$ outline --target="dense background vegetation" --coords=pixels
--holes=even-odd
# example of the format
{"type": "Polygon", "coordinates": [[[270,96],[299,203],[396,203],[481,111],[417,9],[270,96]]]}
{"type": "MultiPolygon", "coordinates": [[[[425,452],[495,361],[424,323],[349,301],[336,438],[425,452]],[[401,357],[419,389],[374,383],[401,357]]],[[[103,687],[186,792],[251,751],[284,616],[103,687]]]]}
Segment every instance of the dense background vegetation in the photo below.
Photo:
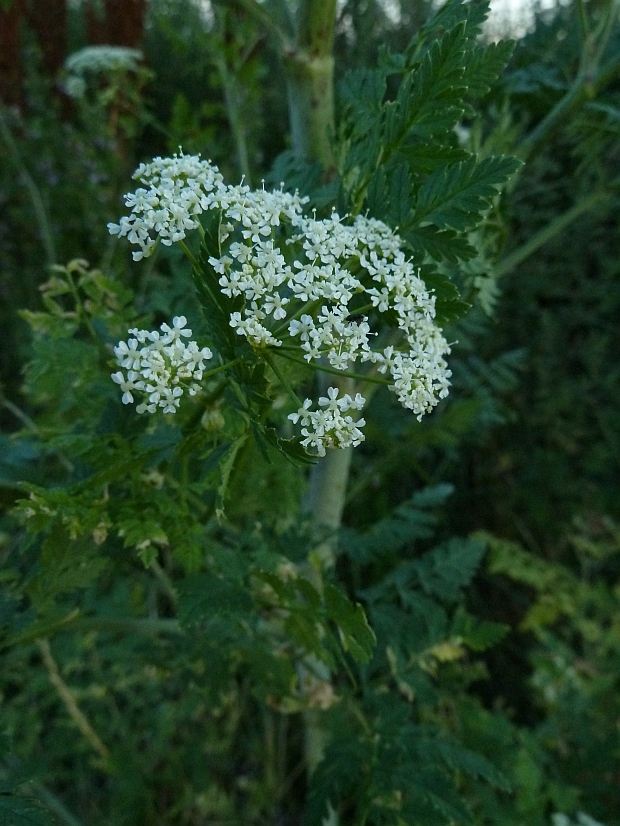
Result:
{"type": "MultiPolygon", "coordinates": [[[[454,389],[439,409],[419,423],[384,392],[370,402],[366,442],[355,450],[334,574],[350,597],[362,603],[378,640],[370,663],[358,665],[354,647],[366,645],[364,625],[349,603],[316,606],[291,573],[314,542],[299,505],[305,482],[298,469],[278,458],[269,465],[251,441],[235,454],[204,455],[204,441],[178,451],[176,427],[132,431],[134,417],[120,406],[102,353],[77,328],[86,321],[105,344],[118,342],[137,315],[158,323],[181,311],[200,325],[189,277],[176,250],[132,267],[128,250],[108,235],[137,162],[182,148],[212,158],[229,180],[291,182],[316,195],[319,171],[291,159],[284,80],[272,41],[246,1],[201,8],[186,0],[151,0],[114,28],[115,3],[56,5],[65,11],[60,36],[46,38],[29,3],[3,4],[4,42],[17,19],[19,38],[0,113],[0,317],[4,345],[0,351],[0,624],[0,822],[88,824],[320,824],[330,800],[342,824],[480,824],[516,825],[620,824],[620,495],[620,230],[617,223],[620,158],[620,35],[614,2],[571,2],[536,16],[534,30],[519,39],[507,71],[459,127],[459,142],[472,152],[514,154],[526,163],[492,207],[478,257],[449,271],[470,310],[448,326],[454,389]],[[313,610],[352,631],[343,652],[334,641],[333,688],[341,701],[315,697],[332,735],[326,758],[309,780],[305,773],[301,699],[288,691],[296,673],[263,625],[280,611],[292,618],[286,633],[313,651],[313,610]],[[63,93],[63,58],[89,42],[143,48],[148,69],[99,81],[81,101],[63,93]],[[50,266],[79,258],[89,261],[51,278],[50,266]],[[215,519],[227,486],[224,521],[215,519]],[[67,302],[68,282],[78,303],[67,302]]],[[[402,52],[433,11],[430,4],[348,0],[340,5],[335,46],[337,76],[402,52]]],[[[214,387],[203,432],[228,434],[240,426],[214,387]]],[[[351,104],[342,84],[338,107],[351,104]]]]}

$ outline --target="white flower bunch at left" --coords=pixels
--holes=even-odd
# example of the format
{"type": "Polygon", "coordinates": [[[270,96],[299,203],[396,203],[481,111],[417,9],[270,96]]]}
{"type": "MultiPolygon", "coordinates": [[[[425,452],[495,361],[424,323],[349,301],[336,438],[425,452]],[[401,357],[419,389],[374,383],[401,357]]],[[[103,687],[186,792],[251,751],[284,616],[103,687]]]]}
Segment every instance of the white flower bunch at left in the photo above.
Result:
{"type": "Polygon", "coordinates": [[[160,327],[160,331],[150,331],[134,329],[128,330],[131,337],[127,342],[122,341],[114,348],[117,364],[128,372],[119,371],[111,375],[112,380],[121,387],[123,404],[134,403],[134,393],[138,393],[145,400],[136,407],[138,413],[153,413],[160,407],[164,413],[175,413],[185,387],[191,395],[195,395],[200,389],[196,383],[202,379],[206,360],[212,359],[212,351],[207,347],[200,349],[195,341],[184,342],[182,338],[190,338],[192,330],[186,327],[187,319],[181,315],[173,318],[172,328],[165,322],[160,327]]]}
{"type": "Polygon", "coordinates": [[[120,237],[127,236],[130,242],[139,246],[140,250],[133,253],[133,260],[138,261],[151,255],[158,236],[165,246],[184,239],[188,231],[199,227],[197,216],[206,210],[218,206],[217,196],[224,180],[217,168],[195,156],[186,156],[182,154],[171,158],[155,158],[150,164],[141,164],[132,177],[146,185],[125,196],[125,204],[131,208],[131,215],[120,218],[120,224],[108,223],[109,232],[120,237]]]}
{"type": "Polygon", "coordinates": [[[143,60],[143,53],[139,50],[120,46],[100,45],[98,46],[87,46],[69,55],[65,62],[65,68],[69,74],[76,76],[83,76],[88,73],[108,73],[121,70],[136,70],[143,60]]]}
{"type": "Polygon", "coordinates": [[[77,99],[83,98],[87,90],[87,79],[97,75],[111,75],[116,72],[125,71],[137,71],[143,63],[143,53],[139,50],[117,46],[102,45],[85,47],[69,55],[65,62],[66,78],[64,84],[65,91],[69,96],[77,99]]]}

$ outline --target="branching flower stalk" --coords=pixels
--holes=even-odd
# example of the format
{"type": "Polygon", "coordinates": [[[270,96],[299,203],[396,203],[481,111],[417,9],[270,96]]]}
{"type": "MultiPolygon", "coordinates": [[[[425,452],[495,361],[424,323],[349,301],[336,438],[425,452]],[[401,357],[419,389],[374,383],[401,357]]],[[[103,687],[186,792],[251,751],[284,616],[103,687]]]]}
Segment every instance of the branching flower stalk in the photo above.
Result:
{"type": "MultiPolygon", "coordinates": [[[[227,185],[215,166],[197,157],[182,154],[141,165],[134,175],[143,185],[125,197],[131,214],[108,226],[111,233],[126,238],[138,248],[133,259],[149,258],[157,243],[181,245],[197,273],[209,268],[210,285],[217,284],[224,306],[229,302],[228,325],[250,345],[256,359],[266,361],[297,407],[288,417],[300,429],[301,445],[321,460],[312,474],[306,505],[319,532],[335,533],[340,525],[345,501],[352,447],[362,443],[365,420],[360,416],[365,400],[350,375],[365,377],[354,364],[370,364],[374,383],[378,372],[403,405],[420,418],[448,394],[450,372],[445,359],[451,349],[435,322],[435,298],[422,281],[413,262],[405,256],[403,240],[383,222],[360,215],[352,218],[334,213],[324,220],[304,213],[305,200],[297,194],[227,185]],[[280,357],[299,361],[339,377],[323,383],[318,400],[299,401],[276,365],[280,357]],[[200,217],[213,212],[218,216],[216,249],[197,260],[185,244],[186,235],[195,230],[205,236],[200,217]],[[371,309],[373,326],[396,326],[397,343],[373,349],[375,335],[364,313],[371,309]]],[[[141,396],[138,413],[175,413],[186,388],[190,395],[199,391],[199,383],[209,375],[203,364],[213,356],[210,348],[182,340],[191,336],[183,316],[156,331],[130,330],[130,340],[118,344],[115,352],[120,370],[112,375],[128,405],[141,396]]],[[[305,715],[306,763],[311,773],[321,760],[327,738],[319,709],[310,708],[305,715]]],[[[314,696],[332,696],[329,671],[318,661],[300,669],[300,686],[311,701],[314,696]]],[[[323,569],[332,563],[333,541],[323,541],[308,563],[314,585],[321,591],[323,569]]]]}

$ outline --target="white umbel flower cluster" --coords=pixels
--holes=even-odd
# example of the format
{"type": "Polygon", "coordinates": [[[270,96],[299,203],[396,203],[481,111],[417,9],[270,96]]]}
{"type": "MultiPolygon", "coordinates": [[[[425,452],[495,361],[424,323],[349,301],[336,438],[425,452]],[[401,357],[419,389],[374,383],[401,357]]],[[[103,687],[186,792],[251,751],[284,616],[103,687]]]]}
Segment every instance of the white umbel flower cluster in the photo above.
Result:
{"type": "Polygon", "coordinates": [[[139,246],[140,250],[133,253],[133,259],[137,261],[150,256],[156,243],[153,235],[158,236],[165,246],[185,238],[187,231],[198,228],[199,223],[196,217],[206,210],[218,206],[217,193],[224,180],[215,167],[195,156],[176,155],[172,158],[157,158],[148,164],[141,164],[132,177],[147,185],[148,189],[142,187],[125,196],[125,204],[132,209],[130,216],[121,218],[119,225],[111,222],[107,225],[111,234],[121,237],[127,236],[130,242],[139,246]]]}
{"type": "Polygon", "coordinates": [[[98,73],[136,69],[143,60],[143,53],[139,50],[120,46],[100,45],[98,46],[87,46],[69,55],[65,62],[65,67],[68,72],[77,75],[83,75],[89,72],[98,73]]]}
{"type": "Polygon", "coordinates": [[[360,428],[366,424],[363,418],[355,419],[350,415],[343,415],[349,410],[361,410],[366,400],[358,393],[353,399],[348,393],[339,398],[339,388],[330,387],[327,391],[328,396],[319,398],[318,402],[320,410],[311,411],[312,401],[307,398],[303,405],[296,413],[291,414],[287,417],[295,424],[299,421],[301,425],[301,433],[304,438],[301,443],[304,447],[316,449],[318,456],[325,456],[327,448],[344,448],[359,445],[365,438],[360,428]]]}
{"type": "Polygon", "coordinates": [[[143,54],[140,50],[117,46],[102,45],[98,46],[87,46],[69,55],[65,62],[65,68],[67,75],[65,82],[65,90],[70,97],[79,98],[84,96],[87,87],[86,78],[96,75],[109,75],[115,72],[124,71],[136,71],[143,62],[143,54]]]}
{"type": "Polygon", "coordinates": [[[134,393],[138,392],[145,400],[137,406],[137,413],[153,413],[160,407],[164,413],[175,413],[185,387],[192,396],[200,390],[197,382],[202,379],[206,361],[213,357],[210,348],[199,348],[195,341],[186,342],[182,339],[191,337],[193,331],[186,327],[187,321],[184,316],[176,316],[171,327],[165,322],[160,327],[160,331],[150,331],[134,329],[129,330],[130,338],[127,342],[122,341],[114,348],[117,364],[128,372],[118,371],[110,376],[121,388],[123,404],[134,403],[134,393]]]}
{"type": "MultiPolygon", "coordinates": [[[[305,200],[295,194],[225,184],[217,168],[198,156],[180,155],[141,165],[134,175],[143,186],[125,197],[132,214],[109,226],[110,233],[126,237],[140,249],[133,254],[135,260],[150,256],[158,239],[167,245],[185,238],[187,232],[200,228],[199,216],[207,209],[223,210],[220,232],[223,254],[209,259],[224,296],[244,300],[231,311],[229,325],[256,349],[280,348],[281,358],[297,349],[309,364],[328,364],[332,370],[347,371],[357,362],[370,362],[390,383],[400,402],[420,418],[448,394],[450,372],[445,359],[451,350],[435,320],[435,298],[404,251],[404,241],[384,222],[359,215],[352,221],[335,213],[324,219],[302,214],[305,200]],[[399,327],[393,344],[373,349],[374,335],[365,313],[373,311],[373,326],[389,313],[389,325],[399,327]]],[[[342,405],[311,413],[312,401],[306,400],[295,421],[301,420],[306,445],[317,448],[358,443],[361,437],[358,424],[347,423],[342,405]],[[322,418],[329,413],[334,419],[326,425],[322,418]]]]}

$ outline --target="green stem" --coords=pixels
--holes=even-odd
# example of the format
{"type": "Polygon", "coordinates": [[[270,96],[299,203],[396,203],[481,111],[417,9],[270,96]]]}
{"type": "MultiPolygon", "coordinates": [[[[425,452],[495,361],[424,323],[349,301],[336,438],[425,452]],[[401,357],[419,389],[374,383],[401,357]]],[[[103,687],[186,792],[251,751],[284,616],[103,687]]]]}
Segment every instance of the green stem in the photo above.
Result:
{"type": "MultiPolygon", "coordinates": [[[[298,0],[294,41],[257,0],[235,0],[237,4],[249,12],[275,41],[285,70],[293,150],[298,157],[319,162],[327,172],[334,166],[330,140],[334,130],[334,60],[333,53],[337,0],[298,0]]],[[[351,453],[351,448],[344,450],[331,450],[312,469],[306,510],[310,512],[317,529],[327,527],[337,531],[340,525],[347,485],[351,453]]],[[[313,772],[322,758],[328,735],[320,711],[310,710],[304,715],[305,727],[305,762],[309,773],[313,772]]],[[[316,585],[321,588],[322,576],[320,568],[312,567],[316,585]]],[[[310,666],[300,668],[300,681],[302,685],[310,666]]],[[[321,674],[324,681],[331,679],[328,670],[323,667],[321,674]]],[[[341,382],[353,382],[340,373],[341,382]]]]}
{"type": "Polygon", "coordinates": [[[281,334],[285,332],[290,325],[290,322],[297,319],[305,313],[310,314],[315,310],[324,299],[318,299],[314,301],[305,303],[292,315],[287,317],[282,324],[276,327],[273,332],[274,337],[279,338],[281,334]]]}
{"type": "Polygon", "coordinates": [[[296,363],[320,372],[332,374],[340,377],[353,379],[359,381],[388,386],[393,384],[387,380],[384,380],[371,377],[367,375],[354,373],[340,370],[325,365],[312,363],[289,355],[279,347],[278,350],[273,350],[274,354],[281,357],[296,363]]]}
{"type": "MultiPolygon", "coordinates": [[[[620,4],[620,0],[611,0],[604,16],[596,31],[591,33],[583,42],[582,53],[579,69],[573,83],[566,93],[521,144],[519,154],[524,160],[536,154],[546,142],[549,136],[577,110],[586,102],[596,97],[620,72],[620,61],[616,58],[599,70],[599,63],[602,58],[607,45],[620,4]]],[[[583,19],[580,25],[584,25],[583,19]]]]}
{"type": "Polygon", "coordinates": [[[265,359],[297,407],[301,409],[302,403],[286,379],[277,367],[269,354],[265,352],[265,359]]]}
{"type": "Polygon", "coordinates": [[[265,8],[256,0],[235,0],[236,4],[250,15],[255,21],[274,41],[280,54],[285,53],[291,46],[290,40],[285,30],[265,8]]]}
{"type": "Polygon", "coordinates": [[[163,590],[169,598],[173,605],[176,606],[178,602],[178,594],[171,580],[168,575],[161,566],[157,560],[152,560],[150,567],[161,584],[163,590]]]}
{"type": "MultiPolygon", "coordinates": [[[[333,50],[337,0],[300,0],[297,7],[295,46],[282,55],[285,71],[293,150],[297,156],[312,161],[318,161],[327,172],[334,164],[330,140],[335,129],[334,106],[334,63],[333,50]]],[[[311,469],[309,490],[305,505],[319,534],[326,528],[335,533],[340,526],[348,479],[352,448],[344,450],[332,450],[311,469]]],[[[304,752],[307,771],[311,775],[322,760],[329,734],[324,724],[324,716],[319,710],[309,709],[305,714],[304,752]]],[[[318,590],[322,588],[322,568],[333,556],[333,545],[327,542],[319,558],[321,566],[317,567],[309,559],[309,566],[318,590]]],[[[307,678],[311,679],[311,661],[300,667],[299,679],[302,686],[307,678]]],[[[332,679],[329,671],[323,663],[318,663],[322,680],[326,682],[332,679]]],[[[341,382],[352,384],[351,378],[341,378],[341,382]]]]}
{"type": "Polygon", "coordinates": [[[293,148],[296,155],[311,160],[318,160],[326,170],[333,166],[333,157],[330,140],[334,127],[334,63],[333,50],[337,0],[302,0],[298,7],[296,41],[294,47],[283,54],[287,85],[287,91],[293,148]]]}
{"type": "Polygon", "coordinates": [[[247,185],[251,185],[251,178],[247,142],[247,134],[245,125],[247,121],[243,116],[241,104],[242,93],[240,85],[237,80],[238,74],[233,66],[232,71],[229,66],[225,49],[220,44],[225,41],[231,28],[227,25],[228,17],[225,8],[215,2],[213,8],[222,39],[214,43],[214,63],[217,69],[221,80],[228,120],[235,145],[239,170],[247,185]]]}
{"type": "Polygon", "coordinates": [[[202,380],[230,368],[239,362],[243,361],[243,357],[237,357],[237,358],[217,368],[215,368],[205,373],[203,373],[202,380]]]}
{"type": "MultiPolygon", "coordinates": [[[[31,432],[41,439],[41,431],[34,421],[23,411],[19,407],[9,400],[0,396],[0,403],[8,410],[31,432]]],[[[57,450],[54,453],[62,465],[70,474],[74,472],[74,467],[71,461],[61,452],[57,450]]]]}
{"type": "Polygon", "coordinates": [[[29,173],[14,141],[10,130],[5,120],[1,104],[0,107],[0,133],[6,144],[13,159],[15,166],[19,171],[27,188],[39,226],[42,241],[46,256],[48,266],[54,265],[57,260],[55,247],[46,208],[36,183],[29,173]]]}
{"type": "Polygon", "coordinates": [[[194,268],[194,269],[198,270],[198,262],[194,255],[191,252],[184,241],[178,241],[179,245],[194,268]]]}
{"type": "Polygon", "coordinates": [[[607,46],[617,19],[620,8],[620,0],[610,0],[606,13],[602,18],[593,38],[596,43],[596,49],[592,60],[593,68],[596,68],[602,57],[607,46]]]}
{"type": "Polygon", "coordinates": [[[63,628],[62,630],[74,630],[79,632],[96,631],[111,633],[118,633],[133,634],[137,633],[150,634],[182,634],[183,630],[177,620],[161,618],[153,619],[130,619],[94,618],[82,618],[63,628]]]}
{"type": "Polygon", "coordinates": [[[50,681],[56,690],[73,722],[95,752],[106,762],[109,758],[109,749],[103,742],[78,704],[71,689],[67,686],[53,657],[48,639],[38,639],[38,644],[43,662],[47,671],[50,681]]]}
{"type": "Polygon", "coordinates": [[[82,826],[82,824],[64,805],[62,801],[41,783],[33,779],[30,784],[37,797],[42,801],[47,808],[54,812],[61,822],[67,826],[82,826]]]}
{"type": "Polygon", "coordinates": [[[77,315],[80,322],[84,324],[90,336],[98,350],[103,362],[107,364],[109,360],[109,353],[102,341],[95,331],[81,298],[78,287],[73,278],[73,272],[70,265],[66,268],[67,280],[76,305],[77,315]]]}
{"type": "MultiPolygon", "coordinates": [[[[313,553],[313,557],[321,562],[323,567],[332,567],[334,560],[335,537],[341,525],[343,509],[345,505],[349,471],[352,454],[352,448],[336,450],[330,450],[317,466],[322,469],[321,473],[311,474],[310,485],[305,503],[306,510],[311,513],[316,524],[323,532],[328,528],[330,537],[317,546],[313,553]]],[[[352,382],[344,381],[341,388],[345,392],[352,392],[352,382]]],[[[321,585],[319,580],[315,585],[321,585]]]]}
{"type": "Polygon", "coordinates": [[[251,185],[251,177],[245,125],[247,121],[242,115],[239,103],[239,88],[234,74],[230,72],[225,60],[221,58],[215,61],[220,75],[228,118],[235,145],[239,170],[244,181],[247,185],[251,185]]]}
{"type": "Polygon", "coordinates": [[[610,192],[599,190],[594,193],[588,198],[580,201],[565,213],[552,221],[535,235],[527,242],[502,259],[495,267],[495,277],[498,278],[506,275],[541,247],[561,232],[571,223],[581,215],[589,210],[599,202],[610,197],[610,192]]]}
{"type": "Polygon", "coordinates": [[[577,0],[577,8],[580,32],[581,39],[583,47],[587,43],[589,36],[589,26],[585,8],[584,0],[577,0]]]}

